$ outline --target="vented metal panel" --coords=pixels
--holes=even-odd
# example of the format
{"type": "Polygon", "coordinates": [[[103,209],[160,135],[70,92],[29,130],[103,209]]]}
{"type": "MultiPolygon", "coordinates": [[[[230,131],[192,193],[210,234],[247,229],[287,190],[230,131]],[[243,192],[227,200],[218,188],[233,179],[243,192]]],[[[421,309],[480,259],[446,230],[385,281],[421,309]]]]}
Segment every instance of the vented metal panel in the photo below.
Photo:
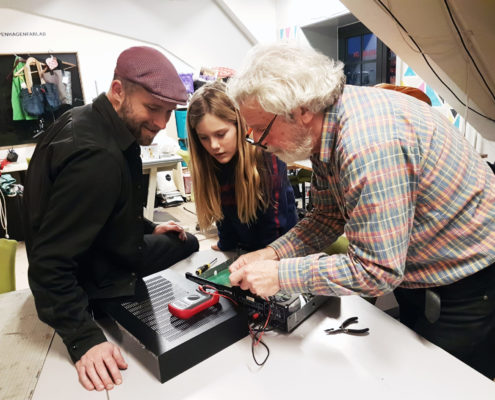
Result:
{"type": "Polygon", "coordinates": [[[135,295],[123,302],[121,298],[111,299],[98,303],[100,310],[112,319],[101,318],[100,323],[106,323],[107,333],[111,334],[113,341],[132,353],[162,382],[166,381],[234,343],[248,334],[247,314],[236,309],[228,300],[221,298],[218,304],[194,316],[188,320],[181,320],[170,314],[168,304],[177,299],[196,292],[198,285],[186,279],[184,275],[178,274],[170,269],[166,269],[137,281],[135,295]]]}
{"type": "Polygon", "coordinates": [[[203,311],[200,319],[195,318],[188,320],[181,320],[170,314],[168,308],[168,304],[178,298],[184,297],[190,293],[179,285],[173,283],[161,276],[156,276],[145,281],[145,285],[138,286],[136,299],[143,299],[142,301],[124,302],[122,306],[146,325],[162,336],[166,341],[173,341],[180,337],[186,329],[197,328],[202,326],[213,320],[220,311],[221,306],[210,307],[208,310],[203,311]]]}

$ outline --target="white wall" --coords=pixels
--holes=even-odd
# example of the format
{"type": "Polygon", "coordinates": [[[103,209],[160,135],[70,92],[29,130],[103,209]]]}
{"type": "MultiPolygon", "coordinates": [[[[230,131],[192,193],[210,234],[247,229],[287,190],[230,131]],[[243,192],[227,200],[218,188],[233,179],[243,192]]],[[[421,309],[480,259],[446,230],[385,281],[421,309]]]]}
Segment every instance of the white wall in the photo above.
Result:
{"type": "Polygon", "coordinates": [[[349,12],[347,8],[338,0],[277,0],[277,38],[280,40],[288,40],[295,41],[302,44],[308,44],[332,58],[338,58],[338,43],[337,26],[346,24],[346,20],[350,18],[354,20],[354,18],[349,12]]]}
{"type": "MultiPolygon", "coordinates": [[[[235,24],[213,0],[73,0],[53,0],[47,1],[24,0],[20,1],[0,0],[0,7],[10,8],[30,14],[36,15],[103,32],[112,33],[133,40],[155,45],[167,50],[177,58],[188,64],[194,69],[204,66],[212,66],[238,67],[245,53],[252,45],[249,39],[239,30],[235,24]]],[[[76,37],[70,37],[71,40],[77,41],[76,37]]],[[[101,45],[97,40],[94,45],[101,45]]],[[[108,47],[102,42],[102,46],[108,47]]]]}
{"type": "MultiPolygon", "coordinates": [[[[56,53],[73,52],[78,53],[79,69],[85,102],[88,103],[100,93],[108,90],[112,78],[116,60],[121,51],[129,47],[144,44],[139,41],[51,19],[9,9],[0,9],[0,54],[33,53],[43,53],[52,52],[56,53]],[[18,32],[37,32],[43,34],[38,36],[6,36],[4,35],[18,32]]],[[[192,72],[191,67],[158,46],[154,46],[168,57],[179,72],[192,72]]]]}
{"type": "Polygon", "coordinates": [[[277,23],[276,0],[215,0],[216,4],[232,13],[237,23],[248,31],[248,35],[252,38],[252,43],[268,43],[277,40],[277,23]]]}
{"type": "Polygon", "coordinates": [[[277,0],[277,24],[279,28],[284,28],[290,26],[303,26],[334,18],[340,15],[348,13],[348,9],[338,0],[277,0]]]}
{"type": "Polygon", "coordinates": [[[339,51],[338,28],[344,26],[358,22],[357,18],[347,12],[346,14],[340,15],[331,19],[302,27],[303,32],[311,46],[318,50],[329,57],[337,60],[339,56],[339,51]]]}

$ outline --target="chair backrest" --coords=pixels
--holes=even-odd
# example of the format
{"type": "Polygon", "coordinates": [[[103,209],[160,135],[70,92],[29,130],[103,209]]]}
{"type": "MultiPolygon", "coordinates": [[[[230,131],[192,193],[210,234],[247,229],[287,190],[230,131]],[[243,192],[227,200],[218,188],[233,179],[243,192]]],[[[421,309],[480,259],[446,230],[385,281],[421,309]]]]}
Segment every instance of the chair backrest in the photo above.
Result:
{"type": "Polygon", "coordinates": [[[375,85],[375,87],[385,89],[398,91],[416,98],[432,106],[431,99],[424,92],[419,89],[414,87],[404,86],[399,86],[391,84],[385,83],[380,83],[375,85]]]}
{"type": "Polygon", "coordinates": [[[188,150],[178,149],[180,150],[177,150],[176,154],[183,158],[184,161],[187,165],[188,167],[190,160],[190,154],[188,150]]]}
{"type": "Polygon", "coordinates": [[[15,281],[15,264],[17,244],[17,240],[12,240],[1,238],[0,241],[0,293],[4,293],[7,292],[16,290],[15,281]]]}
{"type": "Polygon", "coordinates": [[[340,236],[336,241],[323,251],[329,255],[338,254],[346,254],[349,243],[348,239],[344,236],[340,236]]]}

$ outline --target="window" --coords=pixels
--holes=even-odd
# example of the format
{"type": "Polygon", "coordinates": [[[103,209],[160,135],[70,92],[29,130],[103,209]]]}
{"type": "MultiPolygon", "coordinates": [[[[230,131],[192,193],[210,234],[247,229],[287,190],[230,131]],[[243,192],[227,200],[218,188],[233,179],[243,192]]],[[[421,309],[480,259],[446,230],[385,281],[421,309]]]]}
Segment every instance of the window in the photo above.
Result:
{"type": "Polygon", "coordinates": [[[389,49],[371,32],[361,23],[357,23],[339,28],[339,58],[345,65],[344,71],[347,79],[347,84],[362,86],[372,86],[376,84],[385,82],[395,84],[395,67],[396,57],[394,53],[389,49]]]}

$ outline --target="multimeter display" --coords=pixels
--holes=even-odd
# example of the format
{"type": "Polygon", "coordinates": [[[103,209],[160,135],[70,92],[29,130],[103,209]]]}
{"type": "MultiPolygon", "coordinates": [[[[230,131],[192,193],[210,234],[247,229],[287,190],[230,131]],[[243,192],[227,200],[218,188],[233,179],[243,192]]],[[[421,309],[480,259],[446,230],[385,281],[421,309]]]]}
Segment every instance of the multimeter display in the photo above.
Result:
{"type": "Polygon", "coordinates": [[[181,319],[188,319],[202,311],[218,303],[219,301],[219,297],[218,293],[204,293],[198,289],[193,293],[174,301],[167,306],[171,314],[181,319]]]}

